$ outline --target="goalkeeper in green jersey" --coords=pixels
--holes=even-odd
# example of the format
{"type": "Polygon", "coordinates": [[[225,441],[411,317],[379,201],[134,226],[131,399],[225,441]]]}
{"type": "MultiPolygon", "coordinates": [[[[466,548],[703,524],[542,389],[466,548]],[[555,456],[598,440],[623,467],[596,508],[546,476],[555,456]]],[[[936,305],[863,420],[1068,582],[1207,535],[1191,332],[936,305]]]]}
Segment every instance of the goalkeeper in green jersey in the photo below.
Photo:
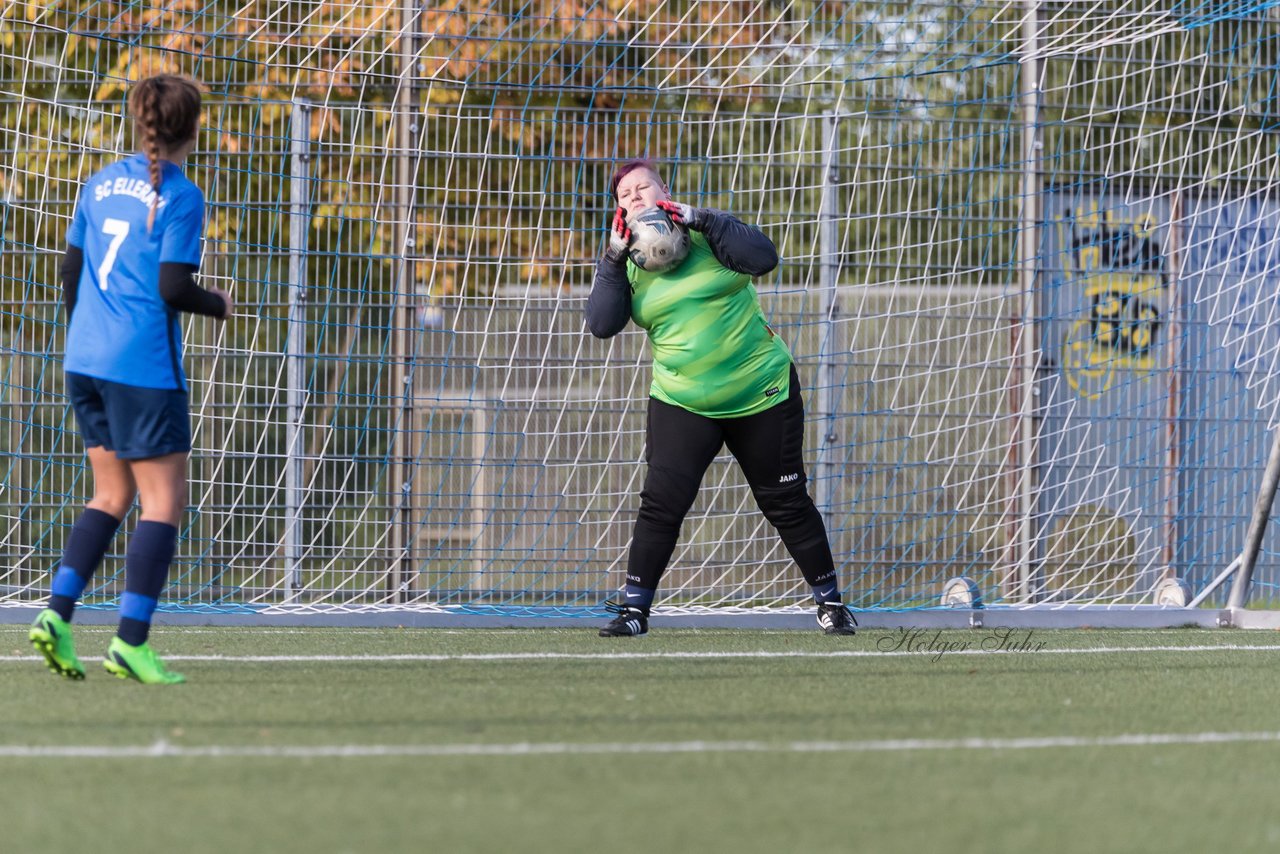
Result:
{"type": "Polygon", "coordinates": [[[808,493],[802,457],[804,418],[799,379],[788,348],[767,324],[750,280],[773,270],[779,262],[775,246],[763,233],[727,214],[675,202],[653,163],[634,159],[617,168],[610,186],[617,205],[606,251],[598,265],[586,309],[587,327],[599,339],[617,335],[631,319],[647,332],[653,355],[653,377],[648,408],[646,455],[648,466],[628,559],[624,602],[610,608],[617,616],[599,632],[601,636],[635,636],[647,633],[649,610],[705,471],[725,444],[743,469],[760,510],[776,529],[814,592],[820,625],[827,634],[854,634],[856,623],[844,605],[823,520],[808,493]],[[628,259],[628,216],[656,206],[690,230],[691,246],[686,259],[661,274],[643,270],[628,259]]]}

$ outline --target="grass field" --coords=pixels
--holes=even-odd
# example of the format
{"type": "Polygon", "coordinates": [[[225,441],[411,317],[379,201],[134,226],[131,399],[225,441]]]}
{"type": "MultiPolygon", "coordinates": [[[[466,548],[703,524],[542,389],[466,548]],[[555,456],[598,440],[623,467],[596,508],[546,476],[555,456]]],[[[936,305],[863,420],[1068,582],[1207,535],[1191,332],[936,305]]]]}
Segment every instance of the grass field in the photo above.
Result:
{"type": "MultiPolygon", "coordinates": [[[[0,787],[0,851],[170,852],[631,851],[1085,852],[1270,851],[1279,847],[1280,635],[1235,631],[1071,631],[1019,633],[1004,642],[1029,651],[993,653],[991,631],[927,633],[906,644],[899,633],[869,629],[855,638],[826,638],[815,632],[656,631],[647,638],[606,641],[582,630],[157,629],[155,644],[191,682],[159,689],[116,681],[93,660],[88,680],[74,684],[53,677],[33,658],[22,627],[0,625],[0,787]]],[[[109,629],[83,626],[76,637],[86,664],[106,646],[109,629]]]]}

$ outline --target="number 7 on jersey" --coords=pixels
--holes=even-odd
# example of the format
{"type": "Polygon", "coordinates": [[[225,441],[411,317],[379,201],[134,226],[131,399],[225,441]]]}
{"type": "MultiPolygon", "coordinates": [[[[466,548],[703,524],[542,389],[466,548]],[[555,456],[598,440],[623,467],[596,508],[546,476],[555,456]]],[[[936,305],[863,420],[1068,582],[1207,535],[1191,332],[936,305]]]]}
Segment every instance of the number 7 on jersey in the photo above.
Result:
{"type": "Polygon", "coordinates": [[[119,248],[129,232],[130,222],[118,219],[108,218],[103,221],[103,232],[113,238],[110,243],[104,258],[98,269],[99,286],[101,291],[106,291],[108,286],[108,276],[116,260],[119,248]]]}

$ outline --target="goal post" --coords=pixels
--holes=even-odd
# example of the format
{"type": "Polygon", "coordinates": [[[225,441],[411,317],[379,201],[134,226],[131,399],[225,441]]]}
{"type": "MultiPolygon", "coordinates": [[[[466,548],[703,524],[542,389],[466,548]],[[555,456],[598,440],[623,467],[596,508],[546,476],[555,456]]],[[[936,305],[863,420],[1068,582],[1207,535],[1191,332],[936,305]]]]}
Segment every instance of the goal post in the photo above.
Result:
{"type": "MultiPolygon", "coordinates": [[[[650,357],[641,329],[601,342],[587,334],[581,316],[612,208],[607,180],[618,161],[645,156],[659,163],[678,200],[728,211],[764,230],[783,262],[755,283],[763,308],[794,354],[805,391],[809,485],[827,525],[847,602],[874,624],[1212,624],[1275,599],[1280,542],[1268,518],[1252,516],[1278,411],[1280,199],[1275,198],[1280,124],[1274,3],[1146,10],[1124,0],[929,3],[619,0],[575,4],[494,0],[190,3],[161,8],[73,1],[59,4],[9,3],[0,14],[0,445],[0,606],[38,604],[91,482],[60,376],[65,329],[56,270],[77,192],[88,176],[132,146],[124,100],[129,81],[158,70],[190,72],[205,85],[205,123],[188,171],[210,202],[202,276],[234,294],[239,313],[228,325],[183,319],[194,429],[190,508],[164,609],[181,620],[568,620],[595,616],[620,585],[642,480],[650,357]],[[1233,600],[1223,571],[1247,549],[1254,555],[1233,600]]],[[[659,614],[703,624],[790,624],[810,613],[809,590],[726,453],[708,471],[655,604],[659,614]]],[[[87,613],[112,608],[122,589],[128,523],[87,595],[87,613]]]]}

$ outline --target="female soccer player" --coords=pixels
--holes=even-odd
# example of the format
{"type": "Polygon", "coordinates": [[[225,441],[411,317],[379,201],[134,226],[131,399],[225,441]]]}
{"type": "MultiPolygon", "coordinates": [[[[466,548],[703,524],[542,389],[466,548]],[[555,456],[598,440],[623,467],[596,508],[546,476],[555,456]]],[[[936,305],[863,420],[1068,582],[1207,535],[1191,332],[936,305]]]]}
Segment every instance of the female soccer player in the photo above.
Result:
{"type": "Polygon", "coordinates": [[[126,549],[126,589],[121,599],[119,628],[107,651],[103,666],[112,674],[150,684],[177,684],[185,678],[167,669],[147,642],[151,619],[175,553],[179,523],[186,504],[186,469],[191,437],[177,313],[184,311],[225,319],[234,311],[231,298],[221,290],[200,288],[192,277],[199,267],[204,218],[204,196],[179,168],[195,146],[201,111],[200,89],[190,78],[161,74],[136,83],[127,99],[141,153],[106,166],[83,186],[69,231],[61,275],[69,327],[64,365],[66,385],[93,472],[94,494],[69,535],[47,607],[37,616],[28,637],[55,674],[83,680],[85,671],[75,652],[70,626],[73,610],[137,495],[142,514],[126,549]]]}
{"type": "Polygon", "coordinates": [[[855,634],[856,622],[841,600],[837,576],[823,521],[806,490],[802,451],[804,421],[799,379],[788,349],[766,322],[750,279],[772,271],[779,261],[775,246],[763,233],[726,214],[674,202],[653,163],[635,159],[619,166],[610,183],[616,209],[606,252],[598,265],[586,309],[587,327],[598,338],[619,334],[631,318],[648,333],[654,362],[648,414],[646,452],[648,468],[629,552],[624,604],[611,607],[617,616],[599,632],[602,637],[646,635],[650,605],[676,544],[682,522],[693,503],[705,471],[726,443],[744,472],[759,508],[776,529],[814,592],[820,625],[827,634],[855,634]],[[627,217],[655,205],[690,229],[691,251],[678,266],[664,273],[649,273],[628,260],[627,217]]]}

